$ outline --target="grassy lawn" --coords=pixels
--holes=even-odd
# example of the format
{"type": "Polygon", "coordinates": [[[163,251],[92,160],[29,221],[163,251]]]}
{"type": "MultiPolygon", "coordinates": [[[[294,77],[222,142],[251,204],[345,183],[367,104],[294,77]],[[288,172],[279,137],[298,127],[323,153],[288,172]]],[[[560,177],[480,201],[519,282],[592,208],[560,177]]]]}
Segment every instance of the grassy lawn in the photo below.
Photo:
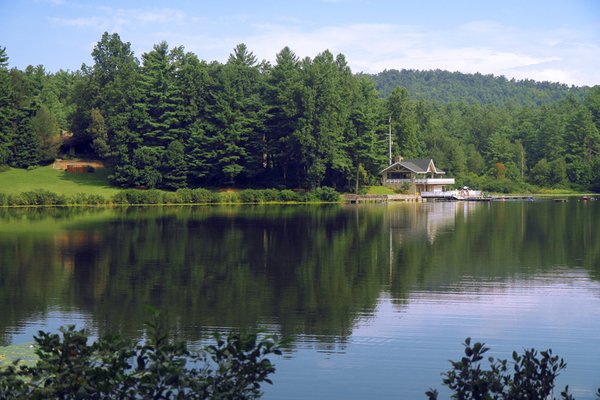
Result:
{"type": "Polygon", "coordinates": [[[367,194],[379,195],[396,194],[396,192],[388,187],[382,186],[369,186],[367,189],[367,194]]]}
{"type": "Polygon", "coordinates": [[[44,189],[59,194],[70,196],[78,193],[97,194],[109,199],[121,189],[110,187],[107,179],[108,171],[104,169],[98,169],[92,173],[78,174],[68,173],[62,170],[53,169],[50,165],[29,170],[19,169],[12,168],[6,171],[0,172],[0,193],[11,194],[16,194],[37,189],[44,189]]]}

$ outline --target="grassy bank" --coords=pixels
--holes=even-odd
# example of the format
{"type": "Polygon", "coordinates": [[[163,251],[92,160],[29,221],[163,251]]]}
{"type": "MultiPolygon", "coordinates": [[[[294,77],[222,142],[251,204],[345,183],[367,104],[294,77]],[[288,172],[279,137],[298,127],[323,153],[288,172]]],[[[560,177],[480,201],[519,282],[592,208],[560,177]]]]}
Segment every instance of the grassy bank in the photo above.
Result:
{"type": "Polygon", "coordinates": [[[328,187],[318,188],[311,192],[298,192],[287,189],[283,190],[269,189],[249,189],[234,191],[212,191],[202,188],[182,189],[172,192],[153,189],[149,190],[121,189],[108,186],[107,171],[103,170],[84,174],[74,174],[48,167],[42,167],[30,170],[9,169],[0,173],[0,206],[58,206],[81,205],[152,205],[175,204],[240,204],[338,202],[340,198],[336,191],[328,187]]]}
{"type": "Polygon", "coordinates": [[[92,173],[78,174],[68,173],[62,170],[54,169],[50,166],[45,166],[28,170],[11,168],[0,173],[0,193],[7,195],[12,195],[39,190],[46,190],[60,195],[71,196],[81,193],[100,196],[108,199],[118,193],[120,189],[109,186],[107,177],[108,173],[106,169],[98,169],[92,173]]]}

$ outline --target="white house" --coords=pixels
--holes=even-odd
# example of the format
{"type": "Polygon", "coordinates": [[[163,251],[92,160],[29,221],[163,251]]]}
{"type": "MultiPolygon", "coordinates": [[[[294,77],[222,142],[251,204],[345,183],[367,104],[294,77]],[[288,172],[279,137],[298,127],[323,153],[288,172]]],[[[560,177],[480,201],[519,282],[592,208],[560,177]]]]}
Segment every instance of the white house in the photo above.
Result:
{"type": "Polygon", "coordinates": [[[409,193],[418,194],[425,192],[442,192],[446,186],[455,184],[455,178],[444,178],[445,172],[436,168],[432,159],[419,159],[405,160],[398,156],[396,161],[381,172],[383,185],[395,188],[408,188],[409,193]]]}

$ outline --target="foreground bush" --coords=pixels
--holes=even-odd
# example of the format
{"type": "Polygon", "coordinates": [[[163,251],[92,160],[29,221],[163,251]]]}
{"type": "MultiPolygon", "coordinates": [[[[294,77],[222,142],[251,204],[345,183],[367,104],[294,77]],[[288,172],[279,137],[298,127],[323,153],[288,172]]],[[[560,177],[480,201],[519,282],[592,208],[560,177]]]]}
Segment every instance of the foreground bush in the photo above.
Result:
{"type": "Polygon", "coordinates": [[[261,396],[260,386],[265,382],[272,383],[268,377],[276,369],[267,357],[270,354],[281,354],[275,339],[269,337],[260,339],[255,335],[222,337],[215,334],[215,344],[207,346],[197,352],[189,351],[184,342],[171,340],[156,318],[153,323],[148,324],[149,330],[147,341],[143,343],[129,341],[120,337],[104,337],[88,345],[88,334],[83,330],[75,330],[74,326],[59,329],[62,335],[40,332],[34,339],[36,343],[35,353],[40,358],[34,366],[20,365],[16,362],[0,370],[0,399],[203,399],[254,399],[261,396]]]}
{"type": "MultiPolygon", "coordinates": [[[[457,361],[450,361],[453,368],[444,374],[443,384],[453,391],[452,399],[473,400],[501,399],[506,400],[544,400],[554,398],[555,380],[566,367],[565,361],[557,356],[553,356],[551,349],[539,352],[534,349],[525,349],[523,355],[513,351],[511,362],[491,357],[487,359],[489,363],[489,369],[483,369],[481,363],[484,358],[484,354],[490,349],[482,343],[475,343],[471,346],[470,337],[464,343],[465,348],[463,357],[457,361]]],[[[575,399],[568,392],[568,386],[560,393],[561,399],[568,400],[575,399]]],[[[431,390],[426,393],[429,400],[438,400],[438,390],[431,390]]],[[[597,395],[600,399],[600,388],[597,395]]]]}

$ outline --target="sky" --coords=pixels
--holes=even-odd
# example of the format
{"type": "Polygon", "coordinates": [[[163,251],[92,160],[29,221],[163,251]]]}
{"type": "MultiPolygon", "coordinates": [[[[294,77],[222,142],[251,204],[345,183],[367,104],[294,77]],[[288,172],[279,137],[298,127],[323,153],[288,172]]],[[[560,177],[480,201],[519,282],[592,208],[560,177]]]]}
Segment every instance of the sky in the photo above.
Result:
{"type": "Polygon", "coordinates": [[[353,72],[377,73],[387,69],[442,70],[499,75],[509,78],[556,82],[579,86],[600,85],[600,0],[301,0],[190,0],[176,1],[148,0],[144,1],[122,0],[99,1],[71,0],[0,0],[0,47],[6,47],[10,67],[23,69],[28,65],[43,65],[47,71],[76,70],[83,64],[92,65],[91,51],[104,32],[118,33],[124,42],[130,42],[138,59],[160,41],[166,41],[170,47],[183,46],[203,60],[225,62],[237,44],[245,43],[258,59],[274,62],[276,54],[287,45],[301,58],[315,56],[324,50],[344,54],[353,72]]]}

